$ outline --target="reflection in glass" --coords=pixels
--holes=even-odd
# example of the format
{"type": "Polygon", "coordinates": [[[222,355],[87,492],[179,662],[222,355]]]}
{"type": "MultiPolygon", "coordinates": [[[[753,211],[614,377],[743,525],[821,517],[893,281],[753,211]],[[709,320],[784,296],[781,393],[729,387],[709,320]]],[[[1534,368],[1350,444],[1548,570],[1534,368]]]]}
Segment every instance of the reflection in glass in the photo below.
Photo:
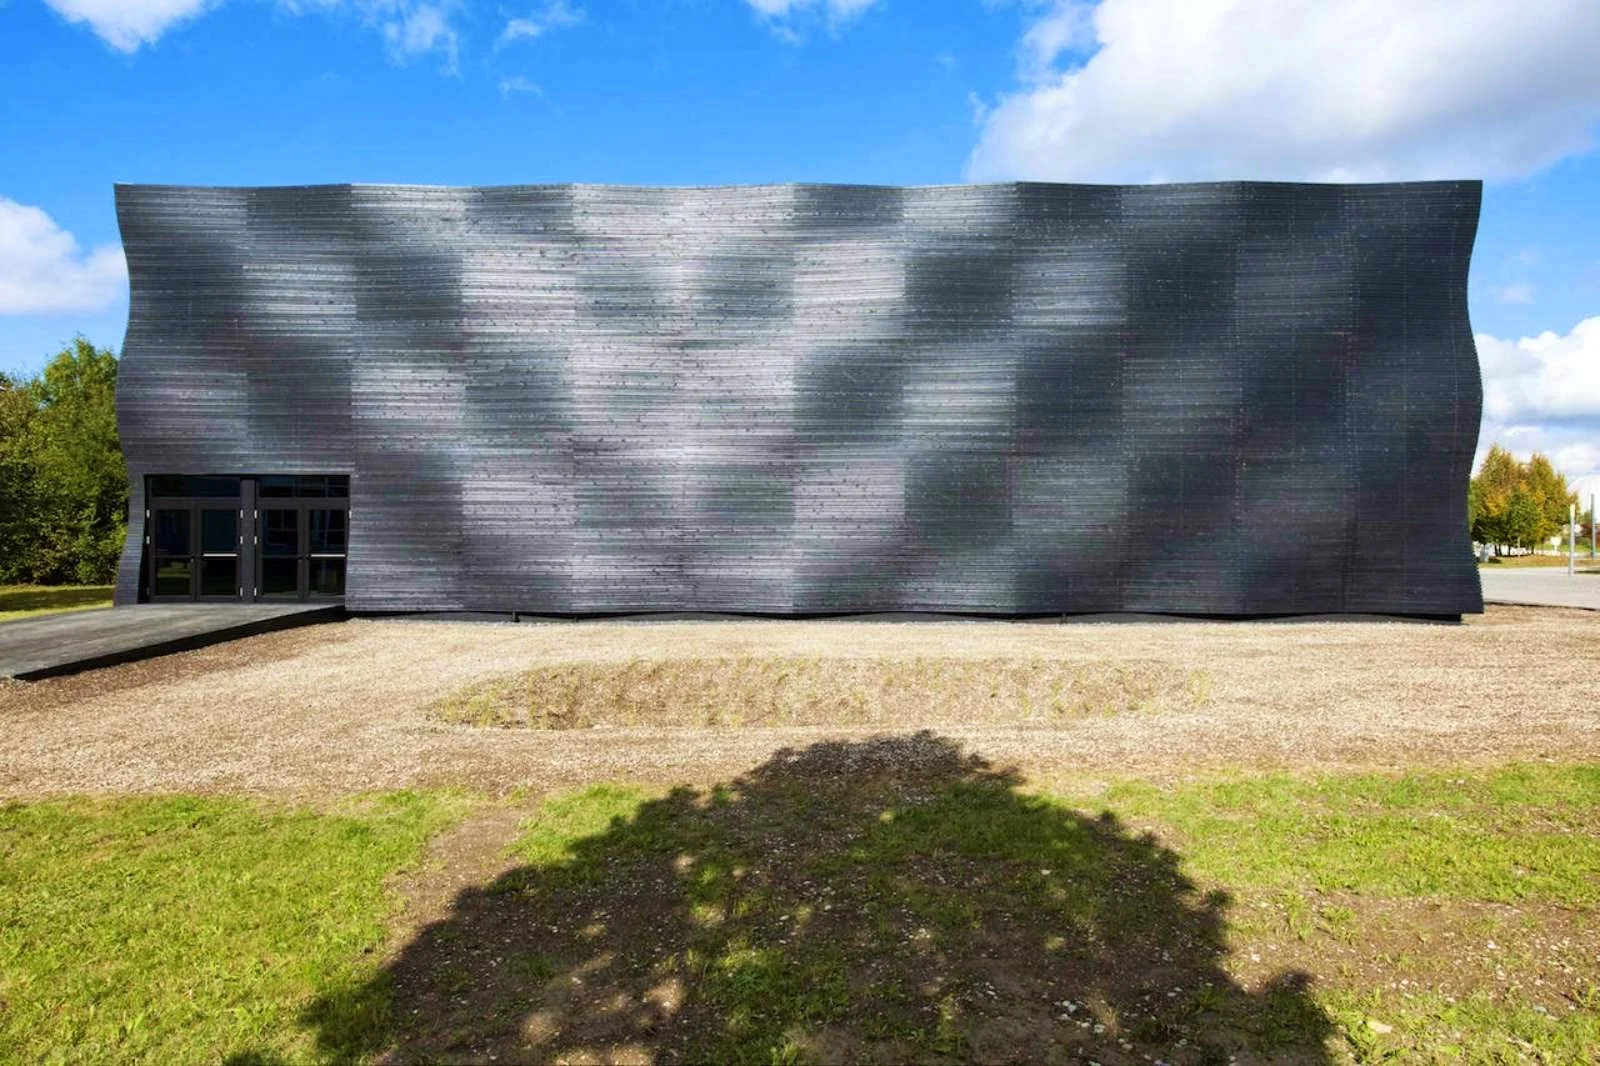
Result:
{"type": "Polygon", "coordinates": [[[206,558],[201,561],[201,596],[234,596],[238,595],[237,574],[237,559],[233,557],[221,558],[206,558]]]}
{"type": "Polygon", "coordinates": [[[183,476],[173,475],[156,475],[149,478],[147,484],[151,497],[209,497],[213,498],[238,497],[240,493],[240,477],[183,476]]]}
{"type": "Polygon", "coordinates": [[[299,553],[298,511],[290,509],[270,509],[261,511],[261,550],[264,555],[295,555],[299,553]]]}
{"type": "Polygon", "coordinates": [[[310,591],[312,595],[344,595],[345,562],[344,558],[332,559],[314,559],[309,560],[310,591]]]}
{"type": "Polygon", "coordinates": [[[233,510],[223,510],[203,509],[201,513],[201,540],[203,552],[233,552],[237,550],[238,532],[237,512],[233,510]]]}
{"type": "Polygon", "coordinates": [[[157,564],[155,583],[155,596],[191,596],[192,563],[187,557],[176,559],[160,559],[157,564]]]}
{"type": "Polygon", "coordinates": [[[346,549],[346,512],[342,510],[312,509],[308,511],[310,548],[310,553],[344,553],[346,549]]]}
{"type": "Polygon", "coordinates": [[[269,557],[262,560],[260,594],[264,597],[298,597],[298,562],[295,558],[269,557]]]}
{"type": "Polygon", "coordinates": [[[295,493],[295,478],[291,476],[264,476],[259,481],[259,496],[269,498],[292,497],[295,493]]]}
{"type": "Polygon", "coordinates": [[[191,512],[187,509],[159,509],[154,512],[154,547],[159,554],[190,555],[190,522],[191,512]]]}

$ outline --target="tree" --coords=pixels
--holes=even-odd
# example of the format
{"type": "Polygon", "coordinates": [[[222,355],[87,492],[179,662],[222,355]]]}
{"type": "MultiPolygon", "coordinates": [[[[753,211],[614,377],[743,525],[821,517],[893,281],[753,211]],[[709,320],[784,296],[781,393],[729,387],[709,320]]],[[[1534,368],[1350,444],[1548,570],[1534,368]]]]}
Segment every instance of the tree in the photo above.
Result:
{"type": "Polygon", "coordinates": [[[1561,532],[1567,523],[1569,515],[1569,506],[1577,502],[1576,494],[1569,492],[1565,477],[1557,472],[1547,457],[1535,452],[1524,467],[1523,485],[1538,507],[1540,518],[1537,534],[1531,540],[1541,542],[1561,532]]]}
{"type": "Polygon", "coordinates": [[[50,361],[39,378],[19,385],[8,380],[0,389],[0,533],[0,581],[97,583],[109,580],[115,572],[125,530],[127,498],[126,473],[115,425],[116,356],[79,337],[50,361]]]}
{"type": "Polygon", "coordinates": [[[29,579],[28,563],[32,553],[35,536],[31,519],[36,510],[35,487],[29,448],[31,422],[37,410],[37,398],[29,384],[15,382],[0,374],[0,582],[12,582],[29,579]]]}
{"type": "Polygon", "coordinates": [[[1519,547],[1529,546],[1537,542],[1542,527],[1543,517],[1538,499],[1519,485],[1510,495],[1503,520],[1505,533],[1509,542],[1519,547]]]}
{"type": "Polygon", "coordinates": [[[1520,466],[1509,452],[1494,443],[1485,458],[1478,474],[1469,484],[1469,511],[1471,507],[1472,489],[1476,489],[1478,500],[1477,511],[1470,528],[1472,537],[1481,543],[1495,545],[1497,554],[1500,545],[1512,543],[1505,522],[1505,517],[1511,494],[1520,480],[1520,466]]]}
{"type": "Polygon", "coordinates": [[[1469,482],[1468,501],[1469,528],[1474,541],[1494,545],[1497,554],[1501,545],[1531,546],[1559,533],[1567,521],[1569,503],[1576,503],[1576,496],[1569,491],[1566,480],[1542,453],[1534,453],[1526,463],[1518,463],[1507,450],[1493,443],[1477,475],[1469,482]]]}

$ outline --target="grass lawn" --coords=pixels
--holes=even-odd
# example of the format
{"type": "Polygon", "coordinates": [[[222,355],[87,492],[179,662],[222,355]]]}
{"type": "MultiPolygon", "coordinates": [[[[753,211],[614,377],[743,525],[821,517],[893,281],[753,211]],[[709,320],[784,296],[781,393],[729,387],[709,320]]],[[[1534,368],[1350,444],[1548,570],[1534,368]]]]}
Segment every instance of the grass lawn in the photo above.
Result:
{"type": "MultiPolygon", "coordinates": [[[[1497,568],[1530,568],[1567,567],[1568,557],[1564,549],[1560,554],[1535,554],[1512,556],[1491,557],[1490,561],[1479,564],[1482,569],[1497,568]]],[[[1600,559],[1590,559],[1586,542],[1579,545],[1576,557],[1576,567],[1581,568],[1600,566],[1600,559]]]]}
{"type": "Polygon", "coordinates": [[[228,799],[75,800],[0,807],[0,1058],[234,1062],[408,1060],[536,1061],[638,1059],[747,1062],[963,1060],[1146,1062],[1596,1062],[1600,1049],[1600,767],[1544,765],[1392,776],[1258,777],[1043,793],[924,733],[891,741],[825,742],[779,755],[742,777],[710,788],[646,789],[614,784],[521,804],[520,827],[492,840],[469,830],[505,807],[438,793],[365,799],[321,811],[228,799]],[[440,888],[435,920],[384,943],[396,907],[396,875],[431,847],[431,866],[493,872],[440,888]]]}
{"type": "Polygon", "coordinates": [[[58,586],[13,585],[0,587],[0,622],[50,613],[108,607],[112,606],[112,585],[58,586]]]}
{"type": "MultiPolygon", "coordinates": [[[[371,978],[394,901],[385,881],[419,856],[425,840],[463,813],[465,802],[455,796],[401,794],[348,802],[321,812],[234,799],[182,797],[60,801],[0,806],[0,1062],[214,1062],[236,1054],[297,1060],[315,1058],[315,1043],[301,1015],[317,995],[354,977],[371,978]]],[[[347,1013],[324,1026],[379,1024],[347,1013]]]]}

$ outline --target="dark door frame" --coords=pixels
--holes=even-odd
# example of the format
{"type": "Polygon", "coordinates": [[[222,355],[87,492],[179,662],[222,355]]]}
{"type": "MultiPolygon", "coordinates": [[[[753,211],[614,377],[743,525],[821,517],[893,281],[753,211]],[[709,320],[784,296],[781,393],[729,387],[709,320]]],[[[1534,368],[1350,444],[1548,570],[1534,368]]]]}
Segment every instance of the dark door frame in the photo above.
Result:
{"type": "MultiPolygon", "coordinates": [[[[348,567],[349,497],[259,497],[252,513],[255,548],[253,564],[253,598],[258,601],[266,600],[288,602],[292,600],[316,602],[337,602],[344,598],[343,593],[329,594],[316,592],[311,586],[311,569],[315,559],[338,560],[348,567]],[[268,560],[285,559],[291,556],[267,552],[261,542],[264,535],[264,514],[269,511],[296,513],[296,551],[293,556],[296,566],[296,593],[292,596],[286,593],[268,594],[263,592],[265,566],[268,560]],[[344,534],[342,551],[313,551],[310,514],[314,511],[340,512],[344,520],[344,534]]],[[[342,590],[345,581],[341,576],[340,586],[342,590]]]]}
{"type": "Polygon", "coordinates": [[[348,474],[331,475],[238,475],[238,495],[203,496],[187,495],[154,495],[147,488],[163,474],[147,478],[143,580],[146,597],[151,602],[340,602],[347,574],[349,525],[348,474]],[[262,512],[271,510],[296,512],[296,593],[262,596],[263,571],[262,512]],[[288,477],[315,479],[342,478],[345,496],[260,496],[260,486],[265,479],[281,480],[288,477]],[[315,511],[337,511],[343,518],[343,536],[339,551],[312,551],[310,516],[315,511]],[[206,550],[202,513],[206,511],[231,511],[235,514],[233,551],[206,550]],[[161,550],[157,517],[163,511],[186,511],[187,544],[184,553],[161,550]],[[234,592],[227,596],[203,594],[206,559],[232,558],[234,592]],[[187,590],[181,594],[158,594],[161,565],[182,559],[188,568],[187,590]],[[311,587],[312,569],[317,560],[338,560],[339,594],[317,593],[311,587]]]}
{"type": "Polygon", "coordinates": [[[148,501],[146,539],[146,581],[151,602],[237,602],[245,597],[244,579],[249,561],[249,551],[245,540],[246,512],[239,498],[226,496],[186,497],[153,497],[148,501]],[[233,512],[234,518],[233,551],[208,550],[204,540],[204,525],[202,516],[205,511],[233,512]],[[182,553],[163,551],[158,541],[159,525],[156,516],[163,512],[187,512],[187,551],[182,553]],[[228,595],[204,594],[205,560],[231,558],[234,562],[234,592],[228,595]],[[175,559],[186,560],[189,569],[188,590],[182,594],[159,594],[157,581],[162,562],[175,559]]]}

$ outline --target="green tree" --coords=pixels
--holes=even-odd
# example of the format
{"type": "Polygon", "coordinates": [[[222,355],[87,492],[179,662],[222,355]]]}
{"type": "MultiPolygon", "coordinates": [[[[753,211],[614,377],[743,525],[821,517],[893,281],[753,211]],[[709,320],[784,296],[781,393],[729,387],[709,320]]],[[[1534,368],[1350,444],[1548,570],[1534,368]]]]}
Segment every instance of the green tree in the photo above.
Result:
{"type": "Polygon", "coordinates": [[[1498,554],[1500,545],[1513,543],[1506,522],[1506,513],[1511,495],[1521,480],[1521,467],[1509,452],[1494,443],[1485,458],[1478,474],[1469,484],[1469,513],[1473,512],[1472,502],[1475,491],[1478,504],[1472,518],[1470,529],[1472,537],[1479,542],[1494,545],[1498,554]]]}
{"type": "Polygon", "coordinates": [[[1508,541],[1519,547],[1527,547],[1537,542],[1543,522],[1543,516],[1538,499],[1519,485],[1510,495],[1504,517],[1504,526],[1508,541]]]}
{"type": "Polygon", "coordinates": [[[0,374],[0,582],[12,582],[29,579],[31,557],[36,539],[31,518],[36,510],[35,487],[29,450],[31,422],[37,410],[37,399],[31,384],[15,382],[0,374]]]}
{"type": "Polygon", "coordinates": [[[1540,517],[1538,532],[1531,540],[1541,542],[1561,532],[1568,522],[1569,506],[1577,502],[1576,495],[1569,491],[1565,477],[1556,471],[1548,458],[1540,453],[1534,453],[1524,467],[1522,485],[1538,506],[1540,517]]]}
{"type": "Polygon", "coordinates": [[[127,500],[126,473],[115,425],[116,356],[80,337],[50,360],[39,379],[20,384],[7,381],[0,389],[0,511],[0,581],[103,583],[113,577],[124,536],[127,500]]]}

